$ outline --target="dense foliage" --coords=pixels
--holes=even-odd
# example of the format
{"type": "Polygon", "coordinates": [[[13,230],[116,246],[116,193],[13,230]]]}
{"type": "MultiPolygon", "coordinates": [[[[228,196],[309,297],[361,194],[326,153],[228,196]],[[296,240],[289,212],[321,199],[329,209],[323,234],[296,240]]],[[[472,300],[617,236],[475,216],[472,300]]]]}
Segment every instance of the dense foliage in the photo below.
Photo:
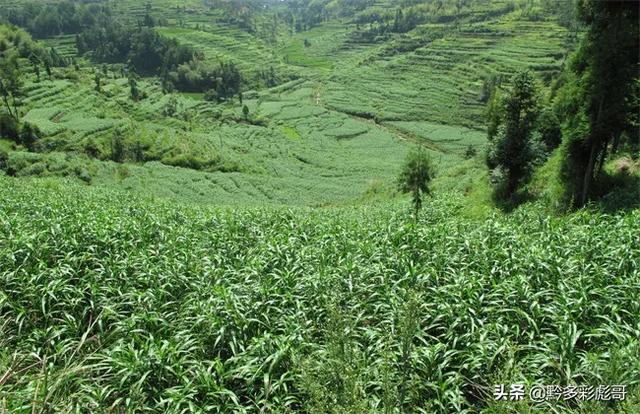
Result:
{"type": "Polygon", "coordinates": [[[76,36],[76,43],[79,54],[90,53],[96,60],[106,62],[126,62],[134,69],[139,72],[149,74],[165,73],[180,65],[193,60],[196,54],[192,47],[180,44],[177,40],[164,37],[155,32],[151,27],[132,28],[125,26],[115,20],[109,20],[103,25],[97,25],[85,30],[76,36]]]}
{"type": "Polygon", "coordinates": [[[206,99],[212,101],[220,101],[238,94],[241,90],[242,80],[242,75],[234,63],[221,61],[215,66],[208,65],[201,61],[196,60],[178,66],[175,71],[172,71],[167,74],[165,80],[180,90],[198,92],[203,91],[207,91],[206,99]]]}
{"type": "Polygon", "coordinates": [[[500,101],[497,114],[491,114],[499,119],[493,136],[491,127],[489,137],[491,143],[488,153],[487,160],[489,167],[495,170],[499,169],[504,176],[501,180],[500,186],[504,187],[505,196],[510,196],[514,194],[519,184],[527,178],[532,168],[533,152],[532,136],[539,113],[538,97],[533,77],[529,72],[521,72],[513,77],[513,86],[507,95],[500,101]]]}
{"type": "MultiPolygon", "coordinates": [[[[492,401],[493,383],[596,384],[628,384],[627,413],[638,408],[640,308],[639,239],[640,217],[637,211],[611,217],[587,210],[572,217],[554,218],[526,209],[510,217],[494,217],[483,223],[468,222],[455,215],[456,205],[441,198],[429,206],[429,213],[415,226],[406,224],[406,214],[393,208],[361,208],[324,210],[216,210],[137,201],[111,192],[26,186],[15,179],[0,178],[0,370],[3,374],[0,399],[10,413],[27,409],[62,411],[229,412],[234,410],[324,412],[463,412],[507,405],[492,401]]],[[[607,407],[591,402],[582,407],[587,413],[605,412],[607,407]]]]}
{"type": "Polygon", "coordinates": [[[630,145],[640,134],[637,122],[640,105],[638,92],[640,53],[638,46],[639,30],[638,22],[639,12],[637,5],[631,2],[606,2],[586,0],[580,3],[581,17],[588,27],[587,33],[571,62],[566,84],[561,92],[559,105],[562,109],[565,159],[562,171],[567,190],[567,197],[578,207],[583,205],[596,194],[593,183],[597,183],[601,178],[602,169],[613,142],[613,150],[619,149],[624,140],[623,134],[631,138],[630,145]]]}
{"type": "MultiPolygon", "coordinates": [[[[17,26],[25,28],[37,38],[45,38],[63,34],[75,34],[96,26],[102,26],[113,17],[113,13],[107,2],[78,2],[63,0],[48,4],[36,1],[28,1],[20,5],[13,4],[3,9],[0,13],[0,17],[17,26]]],[[[156,20],[149,13],[149,3],[147,3],[147,11],[144,17],[137,24],[150,27],[156,25],[156,20]]]]}
{"type": "Polygon", "coordinates": [[[161,75],[166,88],[202,92],[212,89],[223,99],[233,95],[240,90],[241,75],[232,63],[220,63],[219,68],[210,67],[202,62],[204,55],[197,52],[190,46],[181,43],[176,39],[163,36],[154,31],[156,20],[150,15],[150,5],[147,5],[145,17],[134,24],[116,14],[109,5],[97,4],[81,5],[71,2],[60,2],[49,5],[30,3],[23,7],[9,8],[3,13],[8,21],[25,28],[38,37],[47,37],[63,34],[75,34],[76,49],[79,55],[89,54],[96,62],[117,63],[126,63],[130,69],[138,73],[149,75],[161,75]]]}

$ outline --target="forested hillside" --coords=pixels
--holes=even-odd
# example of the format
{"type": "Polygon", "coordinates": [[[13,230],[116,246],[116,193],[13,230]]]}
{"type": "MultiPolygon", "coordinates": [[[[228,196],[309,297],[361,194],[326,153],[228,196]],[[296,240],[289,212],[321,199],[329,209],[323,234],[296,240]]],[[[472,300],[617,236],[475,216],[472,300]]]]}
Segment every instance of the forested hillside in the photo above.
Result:
{"type": "Polygon", "coordinates": [[[638,9],[633,2],[582,0],[156,0],[144,1],[0,0],[0,412],[307,412],[312,413],[429,412],[634,412],[640,410],[640,243],[640,98],[638,9]],[[547,400],[496,401],[495,384],[527,385],[589,386],[626,384],[625,401],[547,400]]]}

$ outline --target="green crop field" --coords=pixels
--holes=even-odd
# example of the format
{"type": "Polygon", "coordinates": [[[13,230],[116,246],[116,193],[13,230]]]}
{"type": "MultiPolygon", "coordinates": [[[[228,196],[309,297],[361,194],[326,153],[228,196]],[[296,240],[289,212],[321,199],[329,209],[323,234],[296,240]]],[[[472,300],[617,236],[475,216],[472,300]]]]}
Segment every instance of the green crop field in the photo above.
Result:
{"type": "MultiPolygon", "coordinates": [[[[0,365],[8,369],[0,394],[5,409],[15,413],[31,407],[35,398],[46,399],[49,409],[58,412],[121,410],[127,412],[233,412],[238,411],[383,412],[396,407],[420,407],[424,411],[460,412],[491,395],[493,383],[612,383],[635,383],[640,372],[639,308],[639,212],[610,216],[588,211],[572,217],[555,218],[527,209],[509,217],[493,216],[481,224],[456,217],[457,206],[445,197],[433,202],[419,225],[407,224],[403,206],[355,207],[326,210],[253,208],[247,209],[206,208],[130,199],[123,193],[87,189],[75,184],[48,182],[26,186],[12,179],[2,179],[0,226],[3,244],[0,250],[2,327],[0,365]]],[[[523,409],[527,404],[492,402],[486,412],[523,409]]],[[[590,402],[579,408],[583,413],[606,412],[604,408],[590,402]]],[[[637,392],[621,409],[631,413],[640,402],[637,392]]]]}
{"type": "Polygon", "coordinates": [[[640,413],[640,183],[637,54],[632,10],[627,3],[541,0],[375,0],[169,0],[88,2],[76,0],[0,0],[0,413],[484,413],[640,413]],[[524,398],[496,398],[500,387],[523,386],[524,398]],[[586,387],[600,390],[591,397],[565,394],[586,387]],[[546,387],[546,398],[536,400],[529,391],[546,387]],[[601,389],[617,386],[619,392],[605,395],[601,389]],[[613,35],[614,44],[596,42],[613,35]]]}

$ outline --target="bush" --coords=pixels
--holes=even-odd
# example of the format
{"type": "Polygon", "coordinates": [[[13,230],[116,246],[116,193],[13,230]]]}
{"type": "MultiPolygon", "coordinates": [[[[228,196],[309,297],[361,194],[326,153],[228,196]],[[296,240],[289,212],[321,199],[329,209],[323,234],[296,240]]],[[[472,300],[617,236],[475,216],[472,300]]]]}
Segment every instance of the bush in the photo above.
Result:
{"type": "Polygon", "coordinates": [[[8,153],[5,151],[1,149],[0,150],[0,171],[5,171],[8,165],[8,159],[9,161],[8,153]]]}
{"type": "Polygon", "coordinates": [[[560,145],[562,136],[560,122],[555,112],[549,109],[546,109],[541,112],[537,122],[537,129],[540,134],[540,140],[546,147],[547,151],[551,151],[560,145]]]}
{"type": "Polygon", "coordinates": [[[191,154],[180,154],[175,156],[163,158],[161,162],[167,165],[198,170],[208,169],[217,164],[217,161],[213,160],[205,160],[204,158],[191,154]]]}
{"type": "Polygon", "coordinates": [[[131,173],[128,167],[124,165],[119,165],[116,171],[116,174],[119,180],[121,181],[127,178],[131,175],[131,173]]]}
{"type": "Polygon", "coordinates": [[[470,159],[476,156],[477,155],[477,151],[475,147],[471,145],[468,145],[466,148],[465,153],[464,155],[465,159],[470,159]]]}
{"type": "Polygon", "coordinates": [[[210,89],[206,91],[203,98],[206,101],[211,102],[218,101],[218,94],[216,90],[214,89],[210,89]]]}
{"type": "Polygon", "coordinates": [[[19,136],[20,130],[18,122],[11,116],[7,114],[0,114],[0,137],[10,139],[16,142],[19,142],[19,136]]]}
{"type": "Polygon", "coordinates": [[[16,175],[21,176],[40,176],[44,175],[47,171],[47,164],[43,162],[36,162],[18,171],[16,175]]]}
{"type": "Polygon", "coordinates": [[[79,179],[88,184],[91,184],[92,180],[92,178],[88,171],[84,168],[77,168],[76,170],[76,174],[79,179]]]}
{"type": "Polygon", "coordinates": [[[20,135],[20,143],[26,147],[30,150],[33,150],[36,142],[42,134],[36,126],[29,123],[24,123],[21,128],[20,135]]]}

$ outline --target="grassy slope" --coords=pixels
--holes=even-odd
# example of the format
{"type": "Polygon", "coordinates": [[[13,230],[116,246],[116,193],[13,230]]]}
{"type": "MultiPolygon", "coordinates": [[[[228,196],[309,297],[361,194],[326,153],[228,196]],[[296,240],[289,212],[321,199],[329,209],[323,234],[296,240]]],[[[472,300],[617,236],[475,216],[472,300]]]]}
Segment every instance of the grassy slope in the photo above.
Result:
{"type": "MultiPolygon", "coordinates": [[[[448,25],[425,25],[408,34],[381,44],[354,43],[350,37],[355,25],[334,20],[306,32],[294,34],[282,33],[275,48],[233,26],[202,18],[207,11],[177,14],[173,8],[157,3],[153,8],[172,21],[184,20],[184,27],[164,27],[157,29],[166,35],[175,36],[205,52],[208,59],[232,58],[249,77],[273,65],[280,74],[296,74],[300,79],[269,90],[245,94],[252,118],[266,120],[265,126],[252,126],[230,119],[242,117],[239,102],[219,106],[198,100],[196,96],[178,96],[179,112],[171,118],[161,114],[169,99],[152,79],[140,84],[149,97],[138,104],[130,101],[125,79],[106,79],[103,95],[93,91],[93,74],[83,67],[77,81],[54,80],[28,84],[25,102],[26,119],[38,125],[49,137],[45,140],[48,150],[82,152],[88,143],[99,146],[106,157],[114,130],[126,127],[132,146],[138,139],[147,142],[155,162],[118,168],[102,161],[91,161],[86,168],[94,184],[122,187],[139,192],[212,203],[261,202],[316,205],[342,203],[359,199],[377,185],[389,189],[408,144],[423,143],[431,150],[440,168],[439,187],[469,190],[476,180],[480,162],[463,164],[462,153],[468,145],[483,149],[483,133],[467,129],[480,126],[481,106],[477,99],[482,78],[489,73],[506,72],[531,64],[543,69],[557,68],[563,51],[563,30],[550,21],[528,22],[516,12],[496,17],[485,23],[465,23],[455,31],[448,25]],[[209,173],[165,166],[158,161],[194,154],[230,167],[235,173],[209,173]],[[389,55],[388,50],[397,43],[426,38],[445,29],[443,36],[410,52],[389,55]],[[472,168],[465,185],[459,185],[460,164],[472,168]],[[367,113],[379,117],[379,124],[361,116],[367,113]]],[[[142,6],[125,2],[117,7],[132,17],[142,13],[142,6]]],[[[47,40],[67,54],[72,53],[67,37],[47,40]]]]}

